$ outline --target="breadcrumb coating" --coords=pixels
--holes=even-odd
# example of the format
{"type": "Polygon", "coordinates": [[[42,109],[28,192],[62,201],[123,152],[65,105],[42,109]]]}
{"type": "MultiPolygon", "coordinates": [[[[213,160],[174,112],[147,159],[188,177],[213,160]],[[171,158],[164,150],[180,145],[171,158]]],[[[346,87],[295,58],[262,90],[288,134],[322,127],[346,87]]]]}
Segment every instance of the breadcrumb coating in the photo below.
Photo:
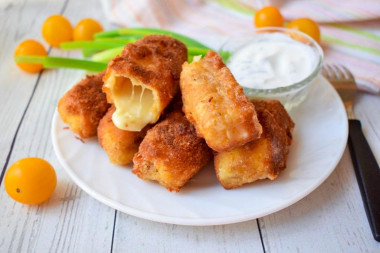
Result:
{"type": "Polygon", "coordinates": [[[186,184],[200,169],[208,163],[211,157],[211,151],[206,144],[203,139],[197,136],[193,127],[186,119],[182,112],[172,112],[165,119],[148,131],[146,136],[140,145],[138,153],[134,156],[133,160],[134,166],[132,172],[142,179],[147,180],[155,180],[170,191],[178,192],[182,186],[186,184]]]}
{"type": "Polygon", "coordinates": [[[137,153],[139,145],[143,139],[149,126],[145,127],[142,131],[138,132],[134,132],[130,131],[122,130],[118,128],[113,124],[112,119],[112,115],[115,110],[114,106],[112,106],[101,120],[98,127],[98,138],[100,146],[104,149],[108,156],[111,163],[118,165],[126,165],[132,162],[133,157],[135,153],[137,153]]]}
{"type": "Polygon", "coordinates": [[[262,128],[257,118],[254,105],[248,100],[241,87],[236,81],[230,71],[223,62],[221,57],[213,51],[209,51],[203,59],[189,63],[184,63],[180,81],[183,103],[183,110],[187,118],[196,128],[197,134],[205,139],[209,147],[218,152],[228,151],[259,138],[262,132],[262,128]]]}
{"type": "Polygon", "coordinates": [[[257,180],[268,178],[272,180],[278,176],[281,170],[285,169],[287,157],[292,139],[291,133],[295,125],[279,101],[270,101],[256,100],[252,102],[255,104],[259,120],[263,128],[263,133],[260,139],[248,143],[240,147],[234,149],[228,152],[217,153],[214,158],[214,163],[217,176],[219,181],[225,189],[229,189],[236,188],[248,183],[251,183],[257,180]]]}
{"type": "Polygon", "coordinates": [[[105,84],[103,89],[107,96],[108,101],[116,106],[116,110],[113,116],[113,120],[116,126],[121,129],[135,131],[141,130],[145,125],[157,122],[161,114],[165,108],[170,102],[179,89],[179,80],[183,62],[187,61],[187,48],[183,43],[169,36],[161,35],[148,35],[137,41],[126,45],[120,56],[117,56],[109,62],[104,79],[105,84]]]}
{"type": "Polygon", "coordinates": [[[106,96],[102,91],[103,82],[102,80],[104,73],[100,73],[96,75],[88,75],[64,94],[58,102],[58,112],[62,120],[69,125],[71,130],[75,133],[79,134],[81,138],[86,138],[96,136],[97,132],[97,128],[100,120],[105,114],[110,105],[107,103],[106,96]]]}

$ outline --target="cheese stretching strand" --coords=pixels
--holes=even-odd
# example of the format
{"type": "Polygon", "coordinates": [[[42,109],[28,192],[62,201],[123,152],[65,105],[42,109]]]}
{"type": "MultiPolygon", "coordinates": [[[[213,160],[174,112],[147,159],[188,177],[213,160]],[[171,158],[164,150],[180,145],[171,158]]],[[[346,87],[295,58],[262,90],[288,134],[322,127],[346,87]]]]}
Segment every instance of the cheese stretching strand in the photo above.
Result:
{"type": "Polygon", "coordinates": [[[111,163],[118,165],[126,165],[131,162],[134,155],[138,150],[139,145],[143,139],[149,126],[145,127],[142,131],[138,132],[134,132],[130,131],[122,130],[118,128],[113,124],[112,119],[112,115],[115,111],[115,107],[113,105],[108,111],[105,116],[101,119],[97,131],[98,139],[100,146],[104,149],[108,156],[111,163]]]}
{"type": "Polygon", "coordinates": [[[149,124],[155,123],[178,90],[180,74],[183,62],[187,61],[187,48],[183,43],[169,36],[159,35],[148,35],[132,44],[127,44],[120,56],[115,57],[109,64],[105,73],[103,90],[107,95],[107,100],[115,106],[116,110],[112,116],[113,123],[120,129],[131,131],[139,131],[149,124]]]}
{"type": "Polygon", "coordinates": [[[228,151],[236,147],[241,146],[251,141],[259,138],[262,132],[262,128],[257,118],[255,107],[244,94],[242,89],[236,81],[218,54],[210,50],[203,59],[196,59],[191,63],[184,63],[180,81],[183,103],[183,108],[187,118],[196,128],[197,134],[205,139],[209,147],[218,152],[228,151]]]}

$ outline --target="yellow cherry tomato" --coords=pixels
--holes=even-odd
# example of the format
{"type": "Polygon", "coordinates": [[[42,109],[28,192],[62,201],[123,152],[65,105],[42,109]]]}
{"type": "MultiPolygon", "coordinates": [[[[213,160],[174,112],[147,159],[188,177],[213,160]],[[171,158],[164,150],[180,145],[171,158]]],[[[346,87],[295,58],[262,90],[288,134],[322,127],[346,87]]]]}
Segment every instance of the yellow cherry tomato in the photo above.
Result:
{"type": "Polygon", "coordinates": [[[103,29],[101,25],[95,20],[93,19],[87,18],[82,20],[76,25],[74,29],[73,36],[74,41],[84,41],[93,40],[93,38],[94,34],[103,31],[103,29]]]}
{"type": "Polygon", "coordinates": [[[26,204],[39,204],[47,200],[53,193],[56,187],[57,179],[54,168],[44,159],[33,157],[29,157],[18,160],[10,166],[5,175],[4,180],[4,185],[7,192],[10,197],[19,202],[26,204]]]}
{"type": "MultiPolygon", "coordinates": [[[[46,50],[42,44],[35,40],[30,39],[22,42],[16,47],[14,54],[14,56],[22,56],[33,55],[44,56],[48,55],[46,50]]],[[[39,72],[43,68],[43,64],[23,63],[16,63],[21,69],[27,72],[31,73],[35,73],[39,72]]]]}
{"type": "Polygon", "coordinates": [[[284,24],[284,20],[280,12],[276,7],[272,6],[267,6],[257,11],[254,17],[254,23],[257,28],[264,27],[282,27],[284,24]]]}
{"type": "Polygon", "coordinates": [[[70,23],[64,16],[60,15],[53,15],[51,16],[45,20],[42,26],[42,35],[44,39],[45,39],[47,43],[54,47],[59,47],[60,43],[70,41],[72,40],[73,30],[73,29],[70,23]]]}
{"type": "Polygon", "coordinates": [[[319,42],[320,40],[320,30],[318,24],[314,21],[308,18],[301,18],[294,20],[288,24],[287,23],[287,28],[295,29],[304,33],[305,33],[311,37],[316,41],[319,42]]]}

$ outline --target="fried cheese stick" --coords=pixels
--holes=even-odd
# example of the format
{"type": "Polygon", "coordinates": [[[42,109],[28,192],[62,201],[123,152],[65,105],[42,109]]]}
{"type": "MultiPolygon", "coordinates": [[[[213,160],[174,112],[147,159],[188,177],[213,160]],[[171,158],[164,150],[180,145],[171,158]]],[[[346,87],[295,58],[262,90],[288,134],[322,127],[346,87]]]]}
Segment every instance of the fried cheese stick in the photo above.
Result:
{"type": "Polygon", "coordinates": [[[182,65],[187,59],[187,48],[183,43],[169,36],[161,35],[148,35],[139,40],[134,43],[127,44],[120,56],[116,56],[108,65],[104,79],[104,85],[103,89],[107,96],[108,101],[116,106],[116,110],[112,117],[114,124],[121,129],[131,131],[139,131],[149,124],[157,122],[161,114],[179,89],[179,81],[182,65]]]}
{"type": "Polygon", "coordinates": [[[141,132],[135,132],[118,129],[112,122],[112,115],[115,111],[115,107],[113,105],[108,111],[105,116],[101,119],[98,128],[98,138],[100,146],[104,149],[108,156],[111,163],[118,165],[126,165],[132,162],[133,157],[135,153],[137,153],[139,145],[143,139],[149,126],[145,127],[141,132]]]}
{"type": "Polygon", "coordinates": [[[277,177],[281,170],[285,169],[287,156],[289,152],[289,146],[292,141],[292,137],[291,133],[294,127],[293,122],[280,102],[276,101],[265,101],[260,100],[252,102],[255,104],[259,120],[263,127],[263,133],[260,139],[248,143],[241,147],[236,148],[228,152],[217,153],[214,158],[214,165],[218,179],[224,188],[229,189],[235,188],[254,181],[267,178],[272,180],[277,177]]]}
{"type": "Polygon", "coordinates": [[[97,132],[97,128],[100,120],[103,117],[110,105],[107,102],[106,96],[102,91],[103,82],[102,80],[104,73],[102,73],[95,75],[88,75],[63,95],[58,103],[58,112],[62,120],[69,125],[71,130],[75,133],[79,134],[82,138],[86,138],[96,136],[97,132]]]}
{"type": "Polygon", "coordinates": [[[162,121],[149,130],[146,135],[133,159],[134,166],[132,172],[144,180],[155,180],[170,191],[178,192],[182,186],[192,178],[201,168],[207,164],[211,157],[211,151],[206,144],[203,139],[197,136],[193,127],[186,119],[182,112],[172,112],[162,121]]]}
{"type": "Polygon", "coordinates": [[[186,61],[183,65],[183,70],[181,74],[180,85],[183,103],[183,109],[187,118],[196,128],[197,134],[205,139],[209,147],[218,152],[228,151],[236,147],[246,144],[246,143],[259,138],[262,132],[262,128],[258,120],[254,106],[243,93],[243,90],[235,80],[228,68],[224,64],[221,57],[213,51],[209,51],[205,57],[200,60],[196,60],[189,64],[186,61]]]}

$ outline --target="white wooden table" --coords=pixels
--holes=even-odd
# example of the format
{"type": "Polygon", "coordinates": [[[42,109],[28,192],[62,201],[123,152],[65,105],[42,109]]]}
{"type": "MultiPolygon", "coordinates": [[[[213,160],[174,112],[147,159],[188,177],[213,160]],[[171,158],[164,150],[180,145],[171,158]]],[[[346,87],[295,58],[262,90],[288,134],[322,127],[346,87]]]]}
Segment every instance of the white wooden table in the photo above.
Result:
{"type": "MultiPolygon", "coordinates": [[[[231,225],[200,227],[183,226],[157,223],[133,217],[115,210],[95,200],[80,189],[62,169],[53,151],[50,134],[51,120],[58,100],[65,90],[79,80],[84,72],[65,69],[57,70],[47,70],[35,75],[27,74],[18,69],[13,61],[13,52],[17,44],[25,39],[32,38],[42,41],[40,30],[44,19],[52,14],[61,13],[70,19],[73,24],[86,17],[91,17],[100,21],[107,30],[113,27],[106,19],[98,1],[84,0],[0,0],[0,57],[1,61],[0,74],[0,179],[0,252],[380,252],[380,244],[373,239],[364,210],[349,153],[347,149],[336,169],[324,183],[309,195],[295,204],[281,211],[255,220],[231,225]],[[55,167],[58,178],[57,190],[49,201],[39,206],[29,206],[20,204],[14,201],[6,194],[2,180],[5,171],[15,160],[31,156],[36,156],[46,159],[55,167]]],[[[379,162],[380,160],[380,98],[367,94],[360,94],[356,102],[355,112],[362,123],[365,134],[379,162]]],[[[66,52],[56,49],[50,49],[50,55],[72,57],[80,57],[80,52],[66,52]]]]}

